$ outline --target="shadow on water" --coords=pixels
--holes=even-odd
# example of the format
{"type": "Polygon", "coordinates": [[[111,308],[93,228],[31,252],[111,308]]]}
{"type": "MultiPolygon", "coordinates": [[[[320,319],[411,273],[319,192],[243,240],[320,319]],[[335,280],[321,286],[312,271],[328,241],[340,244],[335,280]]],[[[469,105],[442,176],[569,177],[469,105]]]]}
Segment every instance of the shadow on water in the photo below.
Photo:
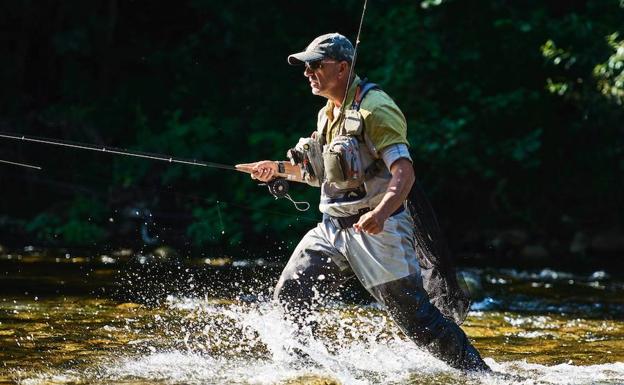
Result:
{"type": "Polygon", "coordinates": [[[308,331],[294,328],[269,298],[281,266],[262,259],[239,261],[223,258],[185,260],[165,255],[137,256],[126,253],[103,256],[50,255],[33,251],[0,256],[0,382],[27,384],[232,384],[528,384],[539,383],[566,384],[623,384],[624,376],[624,283],[603,272],[576,274],[546,269],[533,271],[466,269],[462,272],[476,299],[464,328],[494,370],[516,377],[466,375],[448,367],[406,340],[383,311],[363,293],[353,288],[344,289],[348,295],[333,298],[314,315],[320,331],[313,339],[308,331]],[[304,360],[294,351],[305,352],[304,360]]]}

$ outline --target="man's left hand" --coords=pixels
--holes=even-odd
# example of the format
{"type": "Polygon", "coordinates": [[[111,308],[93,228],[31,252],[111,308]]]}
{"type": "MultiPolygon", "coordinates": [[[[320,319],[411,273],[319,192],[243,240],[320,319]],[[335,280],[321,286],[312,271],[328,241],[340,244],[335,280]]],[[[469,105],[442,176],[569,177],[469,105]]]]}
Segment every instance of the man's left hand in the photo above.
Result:
{"type": "Polygon", "coordinates": [[[377,211],[373,210],[368,212],[364,214],[360,217],[358,222],[353,225],[354,229],[358,232],[362,231],[366,233],[373,234],[377,234],[383,231],[384,224],[387,218],[377,211]]]}

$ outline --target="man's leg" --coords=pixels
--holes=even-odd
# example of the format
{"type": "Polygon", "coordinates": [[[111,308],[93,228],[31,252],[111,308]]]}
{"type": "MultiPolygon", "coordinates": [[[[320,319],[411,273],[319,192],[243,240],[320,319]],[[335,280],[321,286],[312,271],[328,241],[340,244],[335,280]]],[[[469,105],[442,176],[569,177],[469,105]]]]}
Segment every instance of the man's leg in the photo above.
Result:
{"type": "Polygon", "coordinates": [[[370,288],[371,292],[379,302],[386,306],[387,310],[404,333],[418,345],[427,349],[431,354],[444,361],[451,366],[458,369],[472,371],[491,371],[476,349],[469,341],[466,335],[460,327],[452,321],[444,317],[437,308],[430,303],[427,293],[423,289],[420,277],[412,275],[370,288]]]}
{"type": "Polygon", "coordinates": [[[328,240],[328,235],[323,225],[318,226],[307,233],[295,249],[281,275],[274,291],[274,299],[282,304],[291,317],[302,324],[309,324],[306,319],[310,312],[317,303],[321,301],[347,279],[352,274],[346,261],[328,240]]]}
{"type": "Polygon", "coordinates": [[[350,230],[344,234],[347,256],[357,277],[373,296],[384,305],[399,327],[418,345],[427,349],[433,354],[455,368],[470,370],[489,370],[474,347],[469,342],[464,332],[452,321],[444,317],[436,307],[432,305],[424,288],[415,244],[414,223],[409,213],[404,211],[389,218],[384,225],[384,231],[378,234],[356,233],[350,230]]]}

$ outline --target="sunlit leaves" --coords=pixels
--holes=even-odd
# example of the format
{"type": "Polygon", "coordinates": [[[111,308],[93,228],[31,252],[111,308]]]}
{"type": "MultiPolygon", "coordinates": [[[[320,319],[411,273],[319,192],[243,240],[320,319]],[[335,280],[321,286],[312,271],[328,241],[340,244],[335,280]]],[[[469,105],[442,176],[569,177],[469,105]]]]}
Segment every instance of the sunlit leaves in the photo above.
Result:
{"type": "Polygon", "coordinates": [[[598,81],[598,87],[601,93],[621,105],[624,104],[624,40],[619,40],[619,33],[614,33],[607,37],[608,45],[613,49],[613,53],[605,63],[598,64],[594,69],[594,75],[598,81]]]}
{"type": "Polygon", "coordinates": [[[550,92],[558,95],[561,96],[565,95],[568,90],[568,84],[565,82],[556,82],[549,78],[550,79],[547,79],[546,89],[550,92]]]}
{"type": "Polygon", "coordinates": [[[569,52],[563,49],[558,47],[552,39],[548,39],[541,48],[542,53],[544,57],[552,62],[553,64],[558,65],[563,64],[566,68],[573,64],[576,60],[573,55],[569,52]]]}
{"type": "Polygon", "coordinates": [[[427,9],[431,7],[435,7],[441,5],[443,1],[444,0],[423,0],[420,5],[422,9],[427,9]]]}
{"type": "MultiPolygon", "coordinates": [[[[558,47],[552,39],[548,39],[541,47],[542,55],[550,62],[556,66],[562,66],[566,69],[573,65],[576,60],[574,56],[570,52],[558,47]]],[[[566,94],[570,89],[570,85],[568,81],[558,81],[548,77],[546,87],[549,92],[562,96],[566,94]]]]}

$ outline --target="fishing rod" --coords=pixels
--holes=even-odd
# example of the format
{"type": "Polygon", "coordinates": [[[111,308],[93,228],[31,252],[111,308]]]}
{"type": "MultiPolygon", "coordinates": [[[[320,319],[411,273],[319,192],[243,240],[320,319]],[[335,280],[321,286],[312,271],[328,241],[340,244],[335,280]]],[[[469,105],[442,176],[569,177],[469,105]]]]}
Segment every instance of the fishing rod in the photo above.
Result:
{"type": "Polygon", "coordinates": [[[0,138],[10,139],[59,146],[92,151],[109,153],[117,155],[121,155],[168,162],[189,165],[224,169],[231,170],[237,170],[235,166],[211,162],[204,162],[157,154],[145,152],[134,151],[130,151],[113,147],[100,146],[89,144],[59,140],[45,138],[24,136],[5,133],[0,133],[0,138]]]}
{"type": "Polygon", "coordinates": [[[6,164],[23,167],[39,170],[43,169],[39,166],[22,163],[9,161],[0,159],[0,163],[6,164]]]}
{"type": "Polygon", "coordinates": [[[354,70],[357,58],[358,48],[361,40],[360,39],[362,29],[365,15],[367,7],[367,0],[364,0],[362,11],[355,43],[353,57],[348,77],[345,92],[342,103],[341,108],[341,112],[344,113],[346,99],[348,94],[349,89],[352,83],[354,76],[354,70]]]}
{"type": "MultiPolygon", "coordinates": [[[[103,146],[63,140],[29,136],[0,132],[0,138],[23,141],[84,150],[146,159],[186,165],[230,170],[253,174],[253,164],[245,164],[231,165],[213,162],[201,161],[147,152],[135,151],[131,151],[115,147],[103,146]]],[[[297,180],[296,175],[276,172],[274,179],[266,183],[270,193],[277,199],[284,197],[291,201],[299,211],[306,211],[310,206],[308,202],[296,202],[288,195],[288,184],[287,180],[297,180]],[[298,205],[307,205],[306,209],[301,209],[298,205]]],[[[39,166],[30,166],[36,168],[39,166]]]]}

